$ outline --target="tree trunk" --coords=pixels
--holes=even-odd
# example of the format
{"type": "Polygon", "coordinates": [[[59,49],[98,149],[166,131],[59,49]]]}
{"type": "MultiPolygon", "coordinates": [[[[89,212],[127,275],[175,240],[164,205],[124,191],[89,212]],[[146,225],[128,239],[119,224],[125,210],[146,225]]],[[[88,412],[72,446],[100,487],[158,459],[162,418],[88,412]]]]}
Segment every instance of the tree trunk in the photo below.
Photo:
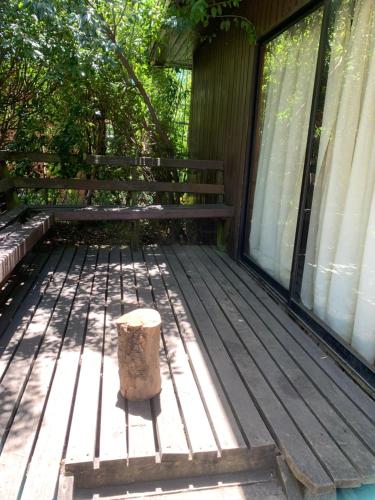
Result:
{"type": "MultiPolygon", "coordinates": [[[[98,119],[97,117],[96,137],[95,154],[100,155],[106,155],[106,120],[105,113],[104,109],[100,109],[100,116],[98,119]]],[[[89,206],[92,204],[93,190],[88,190],[86,197],[87,205],[89,206]]],[[[91,169],[91,179],[95,179],[97,175],[98,167],[97,165],[93,165],[91,169]]]]}
{"type": "Polygon", "coordinates": [[[142,83],[138,78],[132,66],[125,55],[122,49],[118,44],[115,35],[103,17],[100,15],[103,25],[103,30],[110,41],[115,45],[117,57],[127,72],[128,76],[134,84],[146,105],[151,118],[151,120],[154,125],[159,138],[166,149],[167,156],[173,156],[174,152],[174,147],[168,136],[164,130],[162,125],[152,104],[149,96],[142,83]]]}

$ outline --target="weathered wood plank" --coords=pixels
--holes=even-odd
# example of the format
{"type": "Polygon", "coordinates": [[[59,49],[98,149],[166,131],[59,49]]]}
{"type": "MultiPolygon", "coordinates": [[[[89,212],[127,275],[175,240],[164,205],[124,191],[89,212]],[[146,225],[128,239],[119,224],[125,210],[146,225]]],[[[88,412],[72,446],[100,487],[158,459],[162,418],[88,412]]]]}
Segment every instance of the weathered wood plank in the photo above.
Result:
{"type": "MultiPolygon", "coordinates": [[[[181,336],[187,351],[196,378],[200,386],[200,390],[205,400],[207,409],[210,414],[211,422],[213,423],[220,448],[220,452],[224,457],[227,450],[239,454],[247,452],[247,446],[244,440],[240,429],[236,421],[220,382],[202,341],[194,327],[193,319],[189,313],[188,307],[181,294],[163,255],[157,247],[153,253],[151,249],[147,249],[147,263],[155,261],[158,265],[158,271],[162,279],[170,304],[177,319],[181,336]],[[152,255],[154,260],[150,260],[152,255]]],[[[249,420],[249,414],[246,399],[241,398],[245,395],[239,389],[239,399],[244,409],[243,417],[249,420]]],[[[236,382],[240,382],[239,377],[236,382]]]]}
{"type": "MultiPolygon", "coordinates": [[[[41,288],[40,286],[42,282],[47,276],[49,271],[45,272],[46,266],[51,252],[43,251],[37,253],[29,264],[25,271],[26,279],[23,268],[21,273],[18,271],[14,282],[12,281],[9,291],[9,295],[6,295],[6,303],[2,304],[1,313],[0,340],[0,358],[9,342],[13,343],[17,340],[13,336],[14,331],[9,331],[5,334],[9,325],[21,307],[25,308],[25,303],[29,297],[29,293],[36,289],[40,292],[41,288]]],[[[5,294],[8,292],[8,287],[6,287],[5,294]]],[[[26,257],[31,255],[30,251],[26,257]]]]}
{"type": "Polygon", "coordinates": [[[62,474],[60,474],[58,487],[57,496],[56,500],[74,500],[74,477],[72,476],[66,476],[62,474]]]}
{"type": "Polygon", "coordinates": [[[53,215],[44,213],[35,216],[15,231],[10,233],[1,243],[0,250],[0,283],[4,281],[13,269],[42,236],[46,233],[53,223],[53,215]]]}
{"type": "Polygon", "coordinates": [[[12,224],[0,231],[0,245],[2,246],[6,241],[12,233],[14,233],[21,228],[21,224],[18,222],[16,222],[12,224]]]}
{"type": "MultiPolygon", "coordinates": [[[[237,484],[219,484],[209,487],[196,487],[192,486],[186,489],[167,491],[165,494],[152,492],[151,494],[142,495],[142,500],[232,500],[246,499],[253,500],[287,500],[277,481],[273,480],[272,481],[237,484]]],[[[323,500],[335,500],[332,498],[320,499],[323,500]]],[[[131,498],[137,498],[136,495],[128,497],[131,498]]]]}
{"type": "Polygon", "coordinates": [[[40,427],[37,441],[30,461],[22,496],[23,499],[38,498],[53,498],[58,480],[64,445],[68,428],[81,350],[85,332],[96,263],[96,250],[89,248],[66,330],[62,347],[40,427]],[[43,480],[41,480],[41,471],[43,471],[43,480]]]}
{"type": "MultiPolygon", "coordinates": [[[[84,158],[71,154],[68,158],[64,157],[65,163],[68,159],[71,163],[77,163],[97,165],[120,166],[140,166],[155,167],[178,168],[217,170],[224,170],[223,162],[219,160],[194,160],[172,159],[144,157],[129,157],[109,155],[88,155],[84,158]]],[[[29,160],[33,162],[56,163],[60,162],[62,158],[57,154],[51,153],[15,152],[2,150],[0,153],[0,160],[12,161],[29,160]]]]}
{"type": "Polygon", "coordinates": [[[6,368],[25,332],[29,323],[32,319],[37,307],[47,288],[51,284],[51,280],[63,253],[63,249],[60,248],[58,251],[52,253],[35,283],[31,289],[31,293],[27,294],[23,303],[17,309],[14,315],[10,319],[8,323],[1,332],[0,343],[0,350],[1,354],[0,361],[0,380],[3,378],[6,368]]]}
{"type": "Polygon", "coordinates": [[[43,207],[44,211],[52,212],[57,220],[71,221],[78,220],[130,220],[153,219],[210,218],[231,218],[234,212],[232,207],[220,204],[208,204],[204,205],[159,205],[143,206],[121,207],[87,207],[66,209],[63,207],[43,207]]]}
{"type": "Polygon", "coordinates": [[[7,438],[0,456],[0,498],[16,498],[22,484],[33,445],[37,436],[37,429],[42,413],[55,366],[75,295],[81,270],[85,256],[85,250],[79,249],[74,259],[68,276],[56,304],[55,311],[46,331],[40,348],[7,438]]]}
{"type": "Polygon", "coordinates": [[[194,460],[183,461],[181,464],[179,461],[167,461],[159,463],[136,464],[133,466],[125,467],[122,461],[104,461],[100,463],[100,468],[96,469],[87,469],[87,467],[77,468],[75,476],[75,486],[78,492],[80,488],[97,488],[101,486],[110,486],[140,483],[145,481],[154,482],[162,480],[176,479],[194,477],[194,483],[200,480],[198,476],[203,477],[214,474],[217,478],[222,474],[235,472],[258,471],[262,472],[270,470],[270,464],[269,459],[264,460],[263,454],[256,459],[249,457],[241,457],[236,456],[216,459],[212,461],[203,457],[200,459],[198,455],[194,460]]]}
{"type": "MultiPolygon", "coordinates": [[[[235,301],[231,300],[237,308],[236,315],[240,313],[272,357],[272,362],[280,368],[313,414],[317,417],[332,438],[359,473],[360,482],[372,483],[375,479],[375,457],[350,428],[331,404],[318,390],[289,354],[288,343],[283,343],[277,330],[272,329],[272,323],[265,318],[263,323],[257,313],[258,308],[247,289],[241,282],[237,284],[237,289],[231,284],[236,280],[236,275],[223,267],[216,267],[203,250],[195,249],[194,254],[207,268],[218,284],[221,290],[230,298],[235,297],[235,301]],[[248,296],[247,302],[243,297],[248,296]],[[239,294],[237,290],[241,291],[243,295],[239,294]]],[[[307,420],[302,424],[308,426],[307,420]]],[[[335,459],[339,464],[339,459],[335,459]]]]}
{"type": "Polygon", "coordinates": [[[215,325],[224,345],[231,356],[259,407],[263,416],[273,431],[280,447],[287,457],[288,462],[300,481],[313,491],[330,491],[334,489],[334,484],[321,464],[317,459],[280,401],[275,394],[257,365],[247,352],[229,323],[190,262],[181,250],[177,252],[180,261],[189,277],[192,284],[196,290],[208,314],[215,325]]]}
{"type": "Polygon", "coordinates": [[[15,188],[30,189],[65,189],[88,190],[128,191],[129,192],[165,192],[188,193],[213,194],[224,194],[224,186],[217,184],[163,182],[135,180],[131,181],[115,180],[77,179],[39,178],[13,178],[13,184],[15,188]]]}
{"type": "MultiPolygon", "coordinates": [[[[318,363],[318,351],[321,358],[323,353],[303,332],[298,326],[271,298],[265,291],[261,289],[251,277],[232,261],[224,256],[221,262],[225,262],[234,272],[238,279],[234,283],[235,288],[241,280],[246,284],[251,296],[256,296],[257,314],[273,325],[283,343],[288,346],[288,351],[300,367],[304,371],[315,386],[333,405],[340,415],[370,450],[375,452],[375,437],[373,420],[366,412],[371,409],[373,402],[364,391],[353,390],[353,396],[358,402],[358,406],[350,399],[351,391],[345,392],[345,381],[341,390],[338,376],[339,372],[342,379],[349,378],[338,367],[334,382],[324,370],[325,364],[322,360],[318,363]],[[313,359],[302,346],[307,346],[314,355],[313,359]],[[362,411],[361,400],[365,411],[362,411]],[[296,339],[298,333],[299,343],[296,339]]],[[[334,371],[331,364],[331,371],[334,371]]]]}
{"type": "MultiPolygon", "coordinates": [[[[155,304],[162,318],[162,333],[164,342],[165,360],[164,370],[168,373],[165,378],[163,388],[168,390],[168,377],[172,377],[183,415],[183,420],[191,448],[193,457],[198,453],[207,456],[217,457],[218,450],[210,423],[207,417],[205,405],[201,395],[180,336],[179,330],[155,261],[150,255],[146,255],[146,262],[155,300],[155,304]],[[171,371],[169,374],[169,366],[171,371]]],[[[181,453],[187,454],[186,440],[183,432],[183,428],[172,384],[169,390],[171,401],[165,400],[165,406],[173,404],[171,417],[176,413],[177,424],[174,432],[177,434],[171,442],[167,444],[168,449],[174,446],[173,442],[176,438],[176,445],[180,441],[181,453]]],[[[171,422],[159,422],[163,417],[158,420],[159,426],[165,425],[166,433],[171,422]]],[[[152,305],[152,297],[150,296],[150,305],[152,305]]]]}
{"type": "MultiPolygon", "coordinates": [[[[30,275],[39,261],[40,268],[41,266],[43,251],[41,254],[30,251],[26,255],[20,264],[13,271],[8,277],[8,278],[0,288],[0,314],[3,315],[13,301],[13,297],[18,294],[17,292],[22,289],[25,283],[30,281],[30,275]]],[[[1,230],[0,232],[0,240],[1,238],[1,230]]]]}
{"type": "Polygon", "coordinates": [[[287,500],[303,500],[303,491],[301,486],[292,474],[282,455],[276,458],[277,468],[277,474],[281,483],[284,492],[286,496],[287,500]]]}
{"type": "Polygon", "coordinates": [[[102,396],[101,407],[99,461],[110,460],[126,460],[127,456],[126,427],[126,422],[125,403],[119,392],[119,382],[117,352],[117,330],[115,322],[121,315],[121,303],[122,299],[121,286],[121,256],[120,249],[115,248],[111,250],[109,268],[107,307],[106,312],[104,345],[103,356],[102,396]]]}
{"type": "Polygon", "coordinates": [[[105,318],[105,310],[107,283],[108,261],[108,250],[100,249],[98,257],[94,282],[91,295],[90,309],[88,314],[85,340],[81,356],[79,376],[77,386],[74,406],[66,454],[66,464],[84,462],[94,462],[97,427],[98,408],[101,374],[102,352],[105,318]]]}
{"type": "MultiPolygon", "coordinates": [[[[154,427],[150,401],[126,401],[127,410],[128,438],[128,455],[129,465],[133,466],[149,464],[154,464],[156,459],[156,451],[155,444],[154,427]]],[[[122,270],[123,286],[122,290],[123,296],[123,305],[124,313],[129,312],[139,306],[145,305],[139,298],[138,291],[138,284],[136,289],[135,277],[137,272],[137,265],[133,261],[129,248],[122,250],[122,270]]]]}
{"type": "Polygon", "coordinates": [[[9,367],[5,373],[0,386],[0,401],[2,410],[0,414],[0,443],[4,442],[12,420],[13,414],[17,407],[32,368],[34,358],[38,351],[39,347],[42,342],[52,316],[57,313],[55,307],[71,264],[74,253],[74,249],[68,249],[65,253],[60,263],[51,283],[47,289],[36,311],[31,320],[9,367]]]}
{"type": "Polygon", "coordinates": [[[270,356],[270,334],[263,339],[267,343],[263,345],[253,331],[260,326],[256,322],[251,329],[248,323],[252,318],[247,314],[245,322],[230,297],[234,295],[227,295],[222,287],[222,283],[218,283],[205,265],[204,256],[196,248],[191,247],[185,252],[190,260],[189,271],[193,265],[212,296],[216,301],[216,305],[212,300],[210,304],[218,313],[222,311],[230,324],[237,334],[243,345],[248,351],[269,384],[288,413],[291,419],[297,426],[300,432],[333,479],[337,487],[348,487],[360,485],[362,481],[361,477],[333,439],[313,413],[298,392],[296,387],[292,385],[282,369],[288,367],[288,358],[281,367],[277,359],[283,356],[282,350],[278,348],[275,359],[270,356]]]}
{"type": "MultiPolygon", "coordinates": [[[[188,460],[190,452],[186,439],[183,422],[178,407],[172,379],[172,375],[168,361],[168,357],[163,342],[163,329],[160,341],[160,367],[162,383],[162,389],[160,394],[153,398],[151,403],[154,417],[155,419],[159,450],[159,456],[162,461],[175,461],[183,459],[188,460]]],[[[137,278],[137,288],[140,306],[153,308],[154,304],[150,286],[152,286],[148,281],[142,255],[139,251],[135,256],[138,271],[137,278]]]]}
{"type": "Polygon", "coordinates": [[[162,388],[161,393],[153,398],[152,402],[152,406],[156,421],[156,429],[159,446],[159,455],[162,462],[181,462],[190,458],[190,453],[184,430],[184,425],[179,412],[176,397],[164,348],[160,353],[161,366],[160,368],[161,372],[162,388]]]}
{"type": "MultiPolygon", "coordinates": [[[[168,288],[174,295],[173,303],[177,305],[183,296],[184,297],[202,337],[203,341],[216,368],[216,373],[231,401],[233,410],[237,417],[251,450],[258,450],[259,454],[264,453],[270,460],[275,450],[275,444],[258,411],[255,407],[238,373],[234,364],[223,347],[220,337],[213,323],[207,314],[196,292],[173,252],[167,247],[163,247],[164,254],[167,258],[169,264],[167,267],[164,256],[157,254],[158,265],[163,266],[163,275],[168,288]],[[174,276],[167,274],[167,268],[172,270],[174,276]]],[[[225,430],[223,426],[223,432],[233,432],[233,436],[224,434],[220,437],[225,441],[232,443],[237,441],[235,427],[225,430]]],[[[192,320],[185,321],[185,336],[191,334],[188,324],[193,324],[192,320]]],[[[221,420],[221,427],[226,421],[226,415],[221,420]]],[[[178,307],[179,316],[181,317],[181,307],[178,307]]]]}
{"type": "Polygon", "coordinates": [[[7,226],[12,223],[18,218],[24,214],[25,214],[28,209],[25,205],[19,205],[19,206],[12,209],[6,212],[0,216],[0,231],[1,231],[7,226]]]}
{"type": "Polygon", "coordinates": [[[254,279],[232,260],[227,255],[207,247],[205,249],[211,255],[215,255],[229,267],[234,272],[237,277],[241,276],[240,280],[246,285],[252,295],[254,295],[276,321],[286,328],[287,332],[314,361],[362,412],[365,413],[368,419],[375,423],[375,400],[371,398],[348,376],[343,376],[343,371],[333,360],[330,356],[322,355],[322,349],[314,342],[304,334],[298,324],[280,308],[275,306],[275,302],[272,299],[254,280],[254,279]]]}

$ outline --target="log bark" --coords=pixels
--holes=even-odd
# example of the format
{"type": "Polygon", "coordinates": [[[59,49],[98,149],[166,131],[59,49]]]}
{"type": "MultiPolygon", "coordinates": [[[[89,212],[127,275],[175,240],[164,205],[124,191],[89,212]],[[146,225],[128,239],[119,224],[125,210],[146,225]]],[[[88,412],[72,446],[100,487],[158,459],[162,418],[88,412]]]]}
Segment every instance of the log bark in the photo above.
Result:
{"type": "Polygon", "coordinates": [[[159,353],[161,319],[159,314],[156,310],[150,309],[137,309],[122,316],[116,321],[118,332],[118,360],[119,366],[120,388],[121,395],[125,398],[132,401],[142,400],[146,400],[151,398],[159,393],[161,389],[160,362],[159,353]]]}

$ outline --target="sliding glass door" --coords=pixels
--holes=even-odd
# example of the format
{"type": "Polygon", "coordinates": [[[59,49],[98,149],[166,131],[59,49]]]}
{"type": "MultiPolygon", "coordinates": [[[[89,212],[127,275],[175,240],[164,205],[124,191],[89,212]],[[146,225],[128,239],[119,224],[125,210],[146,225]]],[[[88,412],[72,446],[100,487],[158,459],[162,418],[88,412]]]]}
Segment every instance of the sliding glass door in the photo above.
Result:
{"type": "Polygon", "coordinates": [[[336,332],[371,364],[375,363],[375,4],[374,0],[361,0],[354,2],[343,2],[337,13],[332,36],[328,77],[325,96],[313,195],[300,299],[304,305],[336,332]]]}
{"type": "Polygon", "coordinates": [[[257,265],[285,288],[289,286],[297,218],[310,117],[311,106],[323,11],[319,9],[268,43],[264,48],[260,103],[260,113],[258,127],[258,138],[259,144],[253,178],[254,189],[250,224],[246,252],[257,265]]]}
{"type": "Polygon", "coordinates": [[[258,268],[283,287],[290,303],[299,305],[301,309],[370,366],[375,365],[375,0],[333,0],[325,3],[324,20],[319,9],[265,45],[258,108],[258,131],[254,143],[244,253],[258,268]],[[313,92],[315,96],[315,106],[311,106],[313,92]],[[317,68],[318,50],[320,64],[317,68]]]}

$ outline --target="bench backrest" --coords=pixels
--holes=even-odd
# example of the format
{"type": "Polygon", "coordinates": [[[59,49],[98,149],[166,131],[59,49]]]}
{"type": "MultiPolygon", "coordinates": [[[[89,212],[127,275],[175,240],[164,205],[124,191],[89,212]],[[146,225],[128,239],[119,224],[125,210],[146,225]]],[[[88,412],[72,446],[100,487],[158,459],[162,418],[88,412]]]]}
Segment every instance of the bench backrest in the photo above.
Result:
{"type": "Polygon", "coordinates": [[[62,161],[66,163],[97,166],[128,167],[136,169],[140,167],[147,167],[151,169],[162,168],[169,170],[183,169],[195,171],[216,171],[216,175],[209,176],[215,180],[211,183],[193,182],[168,182],[141,180],[125,180],[109,179],[105,180],[91,179],[77,179],[9,177],[0,181],[0,193],[16,188],[29,189],[62,189],[119,191],[138,192],[166,192],[202,194],[224,195],[223,173],[224,169],[224,162],[215,160],[190,160],[163,158],[137,157],[131,157],[107,155],[89,155],[82,157],[72,155],[68,157],[61,158],[58,154],[44,153],[31,153],[0,151],[0,161],[8,161],[12,162],[24,160],[28,160],[34,163],[57,163],[62,161]]]}

